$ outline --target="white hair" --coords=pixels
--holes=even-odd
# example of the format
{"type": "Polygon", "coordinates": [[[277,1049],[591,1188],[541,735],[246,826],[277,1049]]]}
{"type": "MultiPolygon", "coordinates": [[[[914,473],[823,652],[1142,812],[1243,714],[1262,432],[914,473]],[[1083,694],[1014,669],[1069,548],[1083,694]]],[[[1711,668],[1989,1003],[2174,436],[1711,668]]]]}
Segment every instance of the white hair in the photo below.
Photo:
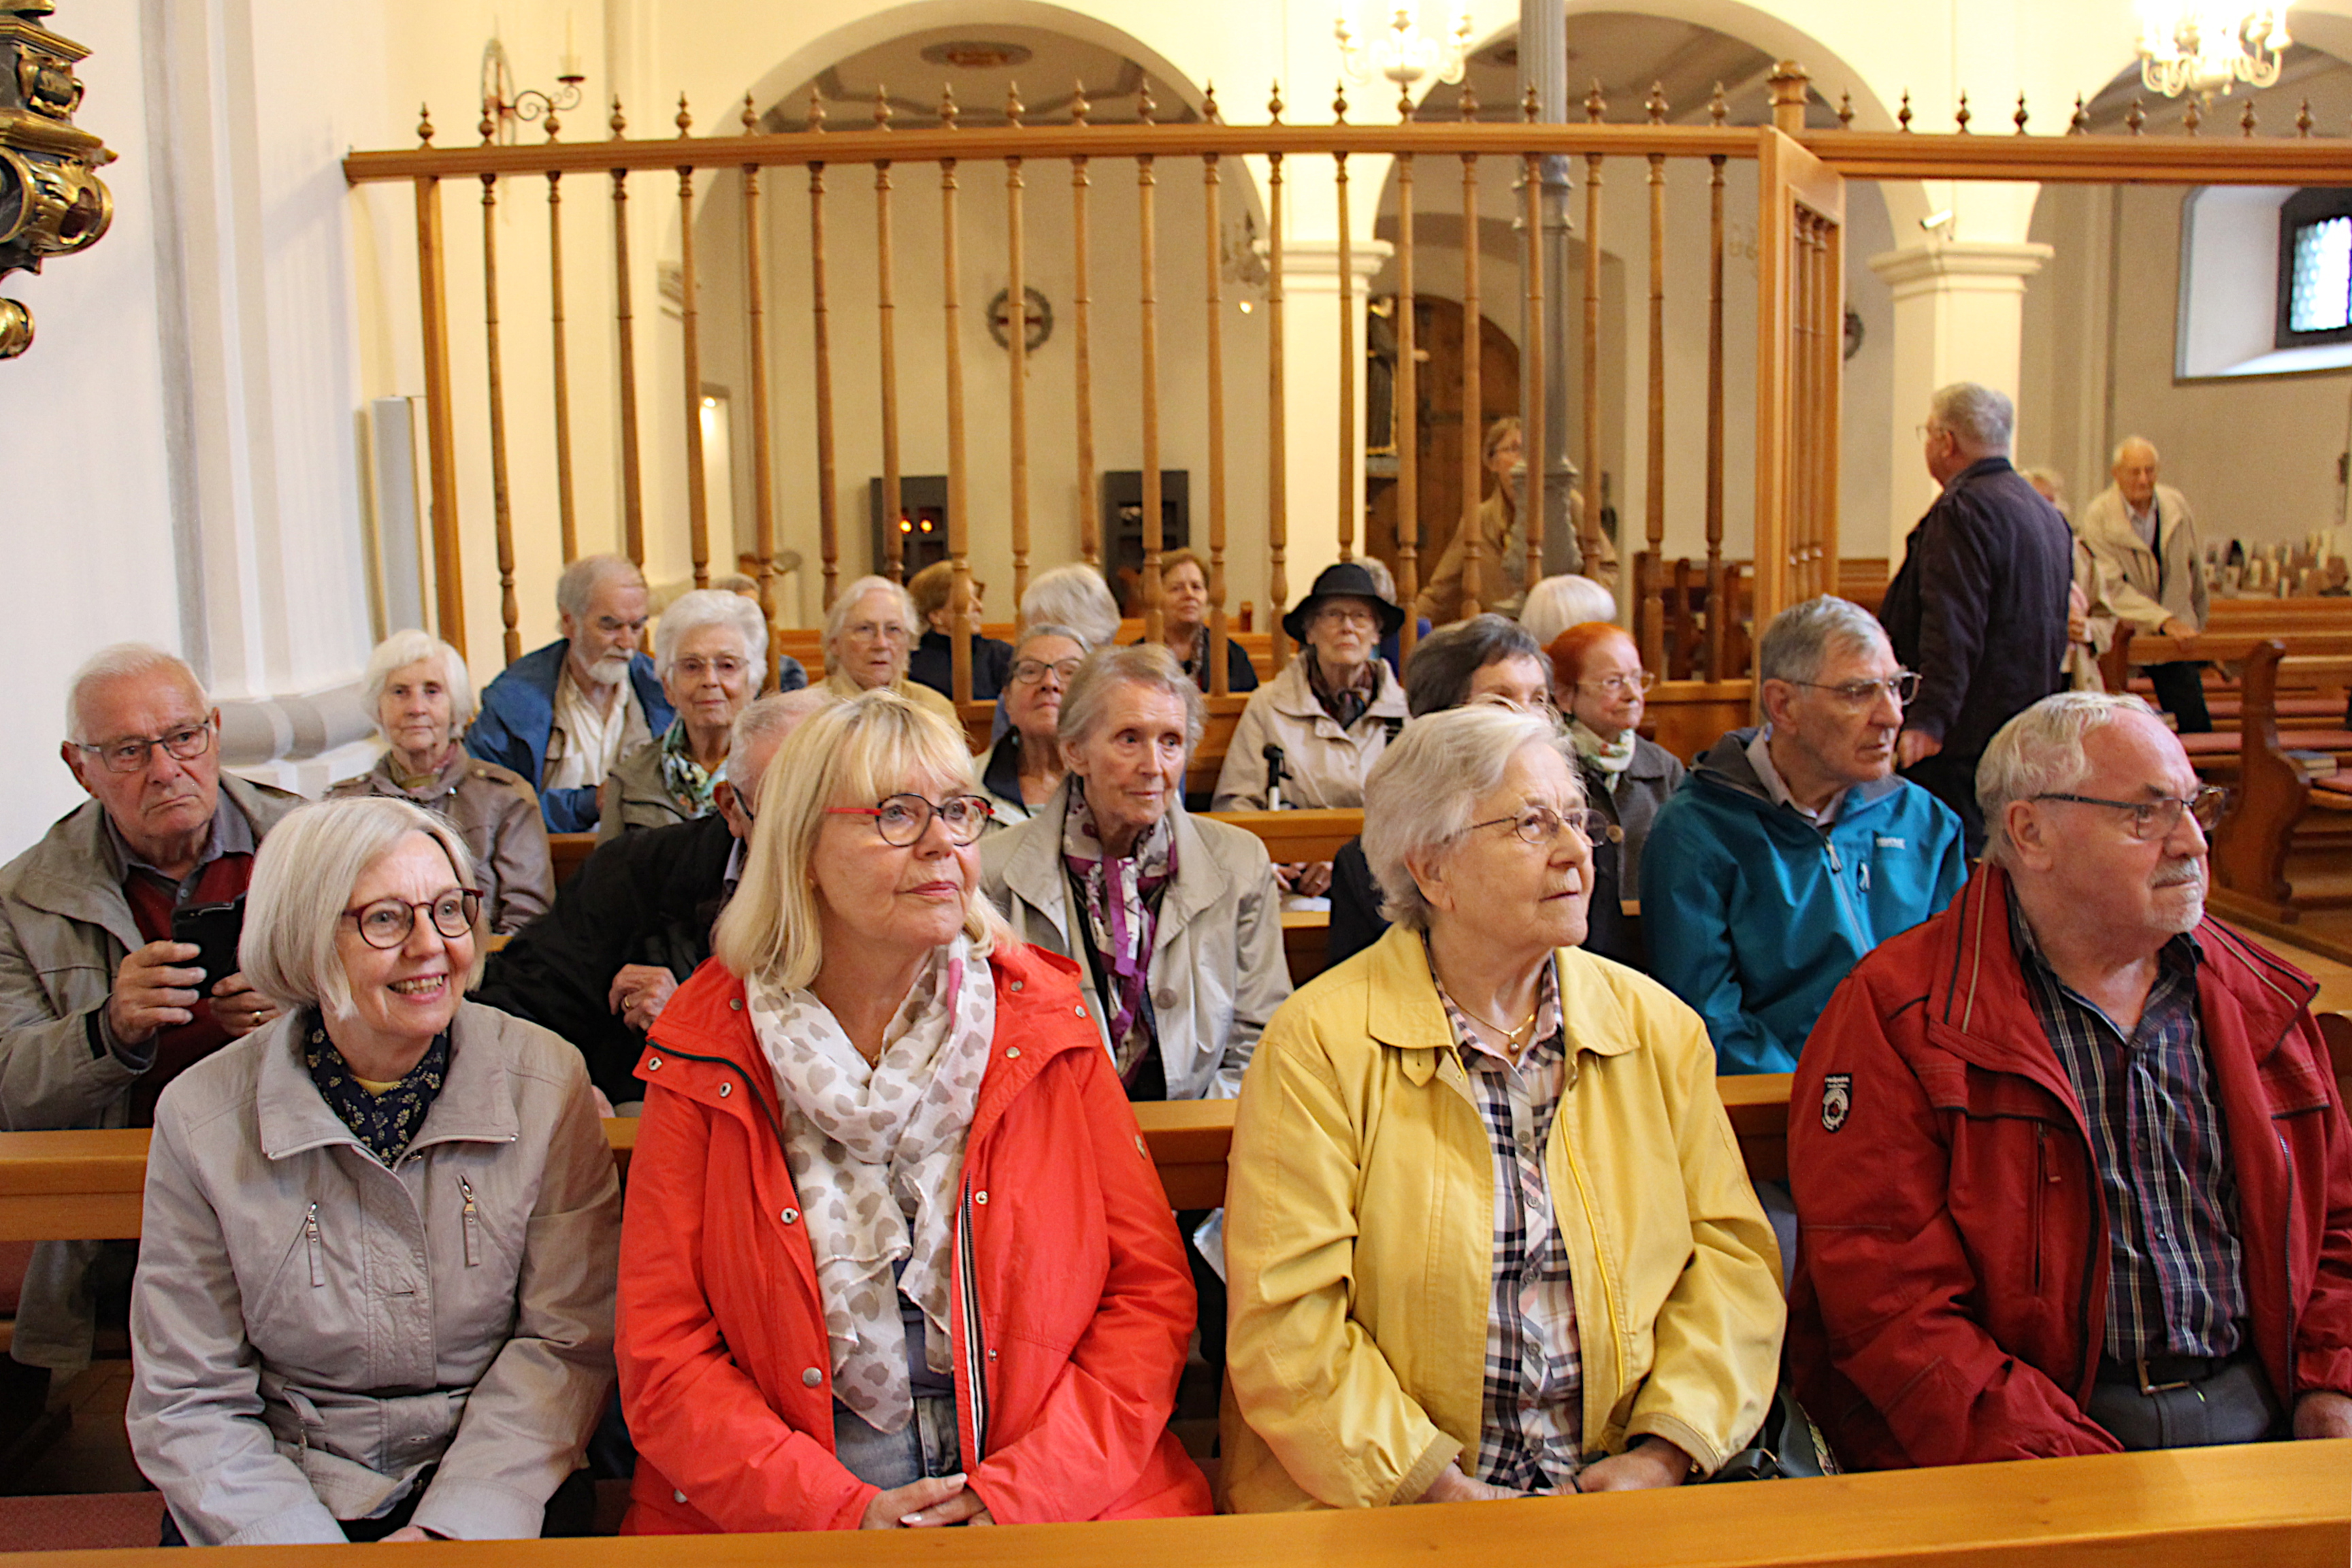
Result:
{"type": "Polygon", "coordinates": [[[1090,566],[1076,563],[1044,573],[1033,582],[1020,602],[1020,619],[1025,624],[1052,623],[1075,629],[1083,647],[1092,649],[1115,641],[1121,619],[1118,604],[1099,573],[1090,566]]]}
{"type": "Polygon", "coordinates": [[[127,678],[167,673],[183,683],[197,700],[200,710],[208,713],[213,706],[202,683],[184,659],[158,647],[140,642],[121,642],[101,648],[79,666],[69,679],[67,706],[67,737],[79,744],[103,738],[88,734],[82,712],[84,700],[91,689],[127,678]]]}
{"type": "Polygon", "coordinates": [[[585,616],[591,600],[598,587],[609,580],[621,579],[640,589],[647,588],[641,568],[624,556],[607,553],[584,556],[571,563],[560,576],[556,592],[557,605],[561,613],[577,619],[585,616]]]}
{"type": "Polygon", "coordinates": [[[2160,462],[2160,455],[2153,443],[2142,436],[2133,435],[2126,437],[2116,446],[2111,457],[2111,467],[2119,467],[2123,464],[2126,453],[2134,447],[2143,447],[2147,449],[2151,461],[2160,462]]]}
{"type": "Polygon", "coordinates": [[[1857,604],[1834,595],[1823,595],[1783,610],[1769,622],[1758,644],[1755,659],[1757,679],[1804,683],[1817,680],[1833,652],[1840,648],[1874,648],[1887,644],[1885,630],[1878,620],[1857,604]]]}
{"type": "Polygon", "coordinates": [[[727,773],[739,796],[754,805],[773,746],[805,719],[842,700],[820,685],[761,697],[751,701],[738,716],[732,727],[727,773]]]}
{"type": "Polygon", "coordinates": [[[416,663],[436,664],[450,704],[450,735],[457,735],[476,716],[478,705],[468,669],[463,658],[452,646],[417,628],[397,631],[379,644],[370,657],[362,679],[363,700],[370,715],[376,714],[391,678],[400,670],[416,663]]]}
{"type": "Polygon", "coordinates": [[[1582,574],[1561,574],[1543,578],[1528,590],[1518,618],[1538,647],[1548,648],[1568,626],[1596,621],[1615,623],[1619,606],[1608,587],[1582,574]]]}
{"type": "Polygon", "coordinates": [[[2014,424],[2014,409],[2011,398],[1998,390],[1968,381],[1942,386],[1931,395],[1930,420],[1954,436],[1964,448],[1986,455],[2006,455],[2011,447],[2014,424]]]}
{"type": "Polygon", "coordinates": [[[2089,775],[2092,767],[2084,748],[2086,736],[2130,712],[2155,718],[2155,710],[2137,695],[2090,691],[2066,691],[2044,698],[2013,717],[1994,735],[1979,763],[1974,791],[1989,833],[1983,858],[1994,864],[2009,865],[2013,849],[2005,827],[2006,806],[2016,801],[2072,790],[2089,775]]]}
{"type": "Polygon", "coordinates": [[[1051,638],[1059,638],[1075,643],[1084,651],[1087,646],[1085,637],[1075,629],[1052,622],[1037,622],[1023,626],[1014,641],[1014,657],[1017,661],[1028,647],[1036,641],[1051,638]]]}
{"type": "MultiPolygon", "coordinates": [[[[1550,722],[1511,706],[1476,703],[1416,718],[1386,747],[1365,780],[1362,845],[1369,868],[1383,893],[1382,910],[1392,922],[1419,932],[1428,931],[1431,906],[1409,869],[1412,859],[1433,857],[1467,832],[1477,798],[1498,785],[1514,757],[1528,744],[1559,744],[1550,722]]],[[[1580,775],[1571,767],[1569,773],[1581,800],[1580,775]]]]}
{"type": "Polygon", "coordinates": [[[657,624],[655,640],[655,663],[657,677],[667,679],[676,656],[677,646],[688,632],[711,626],[730,626],[737,634],[747,659],[757,673],[755,686],[765,681],[769,628],[757,603],[733,592],[707,588],[685,593],[666,609],[657,624]]]}
{"type": "MultiPolygon", "coordinates": [[[[459,887],[473,888],[478,880],[472,858],[454,827],[441,816],[404,799],[373,795],[326,800],[298,806],[268,832],[257,853],[238,952],[239,968],[255,988],[287,1008],[319,1005],[331,1019],[351,1016],[354,1005],[336,942],[338,928],[355,886],[369,867],[412,834],[423,834],[441,847],[459,887]]],[[[475,921],[473,965],[463,984],[467,991],[479,982],[488,953],[488,900],[484,900],[475,921]]]]}
{"type": "Polygon", "coordinates": [[[910,596],[903,587],[881,575],[866,575],[854,581],[839,592],[827,614],[824,635],[824,645],[829,653],[846,628],[851,615],[864,599],[877,593],[888,597],[910,640],[919,636],[922,626],[910,596]]]}

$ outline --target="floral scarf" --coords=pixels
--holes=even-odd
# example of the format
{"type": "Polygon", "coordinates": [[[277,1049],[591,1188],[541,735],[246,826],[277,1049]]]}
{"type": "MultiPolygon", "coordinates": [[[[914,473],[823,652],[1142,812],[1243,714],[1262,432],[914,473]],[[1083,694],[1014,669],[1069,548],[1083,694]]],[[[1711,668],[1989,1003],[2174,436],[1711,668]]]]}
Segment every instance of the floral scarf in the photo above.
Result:
{"type": "Polygon", "coordinates": [[[1631,727],[1622,732],[1615,743],[1605,742],[1579,718],[1570,722],[1570,735],[1579,755],[1592,762],[1608,781],[1612,795],[1620,781],[1629,769],[1634,758],[1637,738],[1631,727]]]}
{"type": "Polygon", "coordinates": [[[683,718],[677,718],[657,742],[660,772],[664,788],[690,819],[708,816],[713,807],[715,785],[725,774],[724,762],[716,770],[706,770],[695,761],[683,718]]]}
{"type": "Polygon", "coordinates": [[[1332,690],[1331,679],[1321,668],[1312,648],[1305,650],[1310,691],[1327,713],[1344,730],[1349,729],[1369,708],[1380,690],[1379,668],[1381,662],[1377,653],[1360,668],[1349,685],[1332,690]]]}
{"type": "Polygon", "coordinates": [[[1118,1073],[1124,1080],[1150,1046],[1156,1035],[1146,995],[1161,896],[1176,873],[1172,822],[1166,815],[1139,839],[1128,857],[1107,857],[1085,801],[1082,780],[1074,777],[1066,783],[1063,861],[1083,904],[1088,942],[1106,989],[1107,1031],[1118,1073]]]}
{"type": "Polygon", "coordinates": [[[786,1112],[785,1156],[807,1226],[824,1314],[835,1397],[878,1431],[898,1433],[912,1416],[906,1326],[898,1301],[902,1293],[920,1310],[925,1324],[925,1363],[937,1373],[950,1369],[950,1285],[963,1154],[994,1029],[995,999],[990,966],[961,934],[936,952],[887,1026],[879,1062],[867,1064],[828,1009],[809,990],[781,991],[755,977],[745,984],[752,1023],[786,1112]]]}
{"type": "Polygon", "coordinates": [[[313,1009],[305,1021],[303,1052],[305,1067],[326,1105],[387,1168],[395,1164],[422,1126],[447,1075],[451,1038],[446,1029],[436,1036],[416,1065],[394,1086],[379,1093],[363,1087],[327,1033],[322,1015],[313,1009]]]}

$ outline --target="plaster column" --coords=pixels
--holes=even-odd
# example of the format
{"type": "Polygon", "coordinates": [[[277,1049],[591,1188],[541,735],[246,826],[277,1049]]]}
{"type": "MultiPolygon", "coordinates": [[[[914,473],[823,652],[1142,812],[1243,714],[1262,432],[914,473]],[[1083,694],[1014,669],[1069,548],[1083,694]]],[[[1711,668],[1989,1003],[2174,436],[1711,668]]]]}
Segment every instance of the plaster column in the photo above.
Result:
{"type": "Polygon", "coordinates": [[[1353,519],[1353,555],[1364,554],[1365,315],[1371,280],[1386,262],[1393,247],[1387,242],[1359,238],[1352,243],[1347,286],[1358,351],[1354,370],[1352,418],[1358,458],[1341,496],[1339,370],[1340,277],[1337,239],[1286,238],[1283,254],[1285,385],[1283,448],[1279,456],[1286,473],[1286,557],[1285,572],[1289,603],[1297,603],[1320,570],[1339,561],[1338,531],[1342,513],[1353,519]]]}
{"type": "MultiPolygon", "coordinates": [[[[1893,299],[1892,396],[1889,423],[1891,511],[1886,536],[1890,570],[1900,565],[1907,535],[1937,495],[1937,487],[1926,468],[1916,427],[1925,419],[1934,390],[1957,381],[1973,381],[2017,397],[2021,377],[2021,314],[2026,282],[2054,252],[2041,243],[1936,239],[1872,256],[1868,265],[1889,287],[1893,299]]],[[[1858,518],[1852,549],[1866,553],[1867,524],[1858,518]]]]}

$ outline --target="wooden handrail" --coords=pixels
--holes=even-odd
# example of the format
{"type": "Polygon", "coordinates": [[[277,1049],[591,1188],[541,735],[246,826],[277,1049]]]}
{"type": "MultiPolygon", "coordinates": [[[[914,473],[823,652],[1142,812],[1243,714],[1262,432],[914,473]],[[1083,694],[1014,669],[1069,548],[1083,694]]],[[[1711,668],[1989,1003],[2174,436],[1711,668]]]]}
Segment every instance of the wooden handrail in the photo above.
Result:
{"type": "MultiPolygon", "coordinates": [[[[149,1132],[148,1129],[0,1132],[0,1241],[133,1237],[139,1234],[149,1132]]],[[[1222,1203],[1235,1100],[1143,1102],[1133,1109],[1174,1208],[1206,1208],[1222,1203]]],[[[1788,1074],[1718,1078],[1717,1086],[1755,1177],[1775,1180],[1785,1174],[1786,1106],[1790,1080],[1788,1074]]],[[[641,1123],[621,1117],[604,1121],[605,1133],[625,1176],[641,1123]]]]}

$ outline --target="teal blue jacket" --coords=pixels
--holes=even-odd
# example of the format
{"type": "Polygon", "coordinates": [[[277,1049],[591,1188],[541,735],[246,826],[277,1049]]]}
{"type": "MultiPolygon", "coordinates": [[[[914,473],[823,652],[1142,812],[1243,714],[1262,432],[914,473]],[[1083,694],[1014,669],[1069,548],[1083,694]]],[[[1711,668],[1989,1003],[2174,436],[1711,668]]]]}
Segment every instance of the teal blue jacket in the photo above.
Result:
{"type": "Polygon", "coordinates": [[[1954,813],[1922,789],[1896,777],[1853,787],[1826,832],[1768,795],[1745,753],[1754,729],[1728,733],[1704,755],[1655,817],[1640,865],[1642,927],[1653,974],[1705,1018],[1723,1074],[1794,1071],[1801,1046],[1832,992],[1854,963],[1880,942],[1940,912],[1967,878],[1961,827],[1954,813]]]}

